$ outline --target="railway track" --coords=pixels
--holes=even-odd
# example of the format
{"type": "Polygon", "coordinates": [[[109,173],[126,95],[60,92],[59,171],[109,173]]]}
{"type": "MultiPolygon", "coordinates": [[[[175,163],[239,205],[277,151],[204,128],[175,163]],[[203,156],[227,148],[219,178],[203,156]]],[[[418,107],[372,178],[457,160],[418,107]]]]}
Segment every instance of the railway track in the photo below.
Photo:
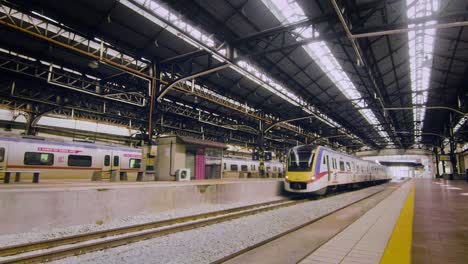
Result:
{"type": "Polygon", "coordinates": [[[105,230],[64,237],[16,245],[0,248],[0,264],[13,263],[36,263],[45,262],[119,246],[144,240],[176,233],[231,220],[250,215],[277,209],[309,201],[310,199],[293,200],[289,199],[275,201],[211,212],[171,219],[105,230]]]}
{"type": "Polygon", "coordinates": [[[224,257],[215,261],[209,264],[220,264],[226,262],[228,262],[233,259],[244,254],[246,254],[268,243],[280,238],[285,237],[294,232],[313,224],[318,221],[342,210],[352,206],[360,202],[375,196],[387,190],[391,190],[384,196],[387,197],[406,182],[406,181],[401,184],[397,186],[388,187],[372,194],[361,199],[355,201],[347,205],[341,207],[335,210],[303,224],[298,226],[293,227],[279,234],[245,248],[224,257]]]}
{"type": "Polygon", "coordinates": [[[310,197],[306,199],[287,199],[233,208],[217,211],[153,222],[122,227],[57,238],[21,244],[0,248],[0,264],[21,263],[37,263],[46,262],[97,251],[129,244],[148,239],[159,237],[190,230],[231,220],[272,210],[278,209],[314,200],[321,199],[340,194],[344,192],[337,192],[323,196],[310,197]]]}

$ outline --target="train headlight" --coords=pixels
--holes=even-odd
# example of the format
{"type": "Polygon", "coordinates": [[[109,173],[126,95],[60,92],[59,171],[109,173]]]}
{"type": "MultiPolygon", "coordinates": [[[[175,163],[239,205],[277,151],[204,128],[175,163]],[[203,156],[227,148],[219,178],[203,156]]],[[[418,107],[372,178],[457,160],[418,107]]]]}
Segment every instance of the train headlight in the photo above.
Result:
{"type": "Polygon", "coordinates": [[[315,176],[313,176],[312,175],[311,180],[315,180],[315,176]]]}

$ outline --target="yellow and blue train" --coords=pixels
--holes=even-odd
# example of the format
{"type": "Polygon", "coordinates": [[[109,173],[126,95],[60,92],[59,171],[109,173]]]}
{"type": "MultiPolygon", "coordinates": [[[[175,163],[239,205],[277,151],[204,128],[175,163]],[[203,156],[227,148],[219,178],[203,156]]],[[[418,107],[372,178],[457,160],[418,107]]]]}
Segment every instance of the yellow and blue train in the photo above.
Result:
{"type": "Polygon", "coordinates": [[[356,157],[339,152],[326,147],[315,145],[301,145],[293,148],[288,152],[285,181],[285,190],[289,192],[300,193],[314,193],[320,195],[325,194],[328,189],[350,185],[359,185],[381,183],[389,181],[390,177],[386,167],[377,163],[360,159],[356,157]]]}

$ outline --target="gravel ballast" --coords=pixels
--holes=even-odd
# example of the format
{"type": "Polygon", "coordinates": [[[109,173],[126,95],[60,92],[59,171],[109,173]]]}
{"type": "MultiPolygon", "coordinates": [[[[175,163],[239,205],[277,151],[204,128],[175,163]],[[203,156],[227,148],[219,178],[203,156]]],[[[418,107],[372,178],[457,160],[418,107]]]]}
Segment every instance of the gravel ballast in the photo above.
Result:
{"type": "Polygon", "coordinates": [[[343,194],[262,213],[196,229],[118,247],[56,261],[52,263],[209,263],[293,228],[320,217],[384,189],[385,185],[381,185],[343,194]]]}
{"type": "Polygon", "coordinates": [[[101,224],[99,223],[93,224],[79,225],[62,228],[51,229],[25,233],[0,235],[0,247],[33,242],[47,239],[51,239],[97,231],[115,228],[132,225],[164,220],[197,214],[210,212],[245,206],[279,200],[277,199],[252,200],[248,202],[244,202],[224,204],[206,204],[191,208],[167,211],[154,214],[145,214],[128,217],[101,224]]]}

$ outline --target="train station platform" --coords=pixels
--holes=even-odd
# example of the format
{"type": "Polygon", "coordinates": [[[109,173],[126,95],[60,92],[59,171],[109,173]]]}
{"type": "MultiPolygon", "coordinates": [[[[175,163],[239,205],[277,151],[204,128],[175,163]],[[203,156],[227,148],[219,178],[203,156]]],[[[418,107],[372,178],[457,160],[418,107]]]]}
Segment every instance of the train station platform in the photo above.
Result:
{"type": "Polygon", "coordinates": [[[468,247],[468,189],[468,183],[461,181],[438,181],[427,179],[417,179],[407,183],[342,231],[316,249],[300,261],[301,264],[359,263],[364,264],[378,263],[382,264],[393,263],[413,263],[417,264],[436,263],[468,263],[468,255],[465,251],[468,247]]]}
{"type": "Polygon", "coordinates": [[[452,181],[442,180],[437,181],[425,180],[416,181],[414,218],[412,251],[413,263],[423,263],[427,264],[444,263],[468,263],[468,182],[459,180],[452,181]]]}
{"type": "Polygon", "coordinates": [[[18,233],[77,225],[99,223],[105,223],[131,216],[146,214],[153,214],[190,208],[204,207],[244,203],[257,203],[261,201],[284,199],[282,195],[282,179],[264,179],[222,179],[200,180],[184,182],[165,181],[151,182],[95,182],[75,180],[44,180],[37,184],[26,183],[12,184],[0,184],[0,234],[18,233]]]}

